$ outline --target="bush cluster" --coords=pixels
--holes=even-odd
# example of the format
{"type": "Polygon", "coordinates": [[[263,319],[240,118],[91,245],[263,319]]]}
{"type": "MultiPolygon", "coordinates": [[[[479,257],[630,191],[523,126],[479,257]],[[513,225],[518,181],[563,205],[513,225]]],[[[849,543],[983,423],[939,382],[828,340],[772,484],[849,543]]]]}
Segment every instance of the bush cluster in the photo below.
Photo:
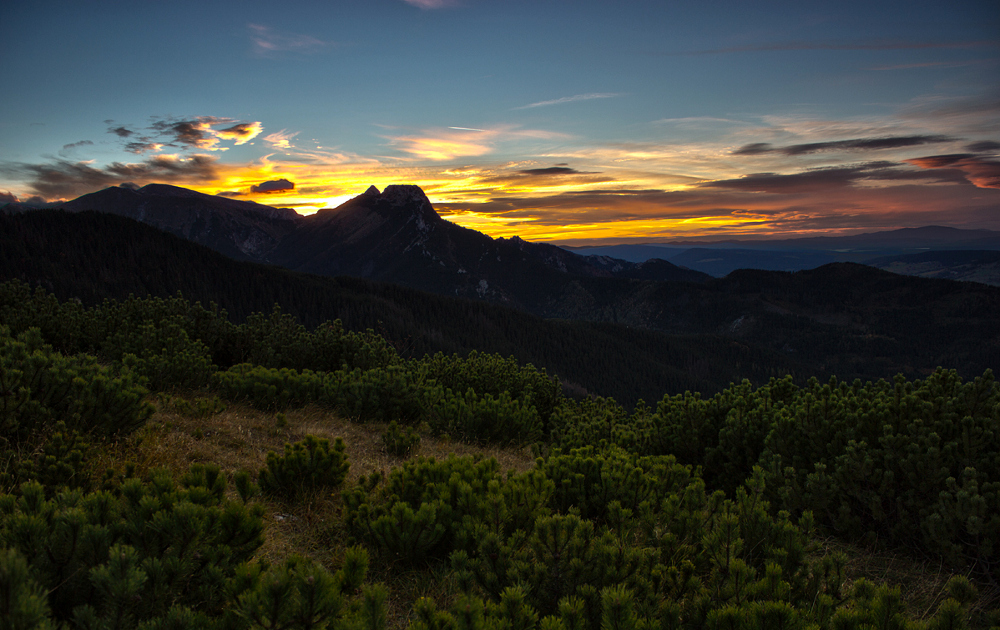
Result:
{"type": "Polygon", "coordinates": [[[707,484],[732,494],[759,466],[764,472],[770,502],[797,515],[810,510],[823,526],[843,537],[921,547],[956,566],[972,565],[984,573],[1000,576],[1000,411],[1000,387],[990,372],[964,383],[954,371],[939,370],[924,380],[910,382],[899,376],[893,382],[853,383],[811,381],[800,389],[787,377],[755,389],[745,382],[706,400],[692,393],[664,397],[653,411],[641,404],[631,415],[607,400],[567,404],[554,415],[556,443],[568,448],[606,440],[638,454],[673,454],[682,462],[703,467],[707,484]]]}
{"type": "Polygon", "coordinates": [[[905,621],[899,590],[859,580],[845,587],[844,558],[819,555],[810,543],[814,525],[846,538],[915,547],[994,580],[1000,575],[1000,387],[989,373],[968,383],[942,369],[922,381],[795,383],[787,377],[755,389],[746,381],[707,399],[690,392],[627,411],[611,399],[566,400],[553,376],[495,355],[444,356],[405,361],[378,335],[346,332],[336,321],[308,331],[279,310],[232,325],[221,312],[175,298],[107,302],[90,310],[10,282],[0,289],[0,351],[0,490],[0,564],[0,619],[12,627],[157,628],[385,628],[387,591],[364,583],[369,550],[382,567],[447,572],[455,590],[442,610],[431,600],[417,601],[410,622],[411,630],[581,630],[675,628],[925,629],[966,627],[975,590],[967,580],[954,579],[936,615],[925,624],[905,621]],[[390,471],[359,478],[339,494],[346,531],[358,543],[335,574],[300,557],[272,567],[251,558],[261,543],[261,508],[252,502],[259,491],[285,501],[341,489],[349,471],[344,444],[311,437],[269,455],[265,469],[234,475],[239,502],[225,499],[225,476],[213,466],[195,466],[178,480],[161,471],[147,477],[91,478],[87,463],[91,443],[134,431],[152,414],[147,388],[189,415],[215,413],[227,400],[275,411],[315,404],[357,421],[387,422],[386,451],[404,457],[419,440],[411,427],[422,422],[435,434],[480,444],[537,444],[535,469],[503,474],[495,459],[415,458],[390,471]],[[199,403],[176,403],[194,391],[199,403]]]}

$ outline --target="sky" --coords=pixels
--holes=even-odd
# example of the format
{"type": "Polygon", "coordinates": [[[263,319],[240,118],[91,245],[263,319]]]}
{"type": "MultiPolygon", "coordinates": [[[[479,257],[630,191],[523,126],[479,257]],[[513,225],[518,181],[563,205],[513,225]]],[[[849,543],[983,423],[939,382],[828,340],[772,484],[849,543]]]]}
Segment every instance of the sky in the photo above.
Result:
{"type": "Polygon", "coordinates": [[[6,3],[0,13],[0,202],[55,203],[110,186],[166,183],[308,213],[337,205],[375,185],[418,184],[444,218],[491,235],[575,245],[656,242],[688,238],[767,238],[858,233],[930,225],[1000,230],[1000,1],[823,2],[515,0],[332,0],[300,2],[139,2],[34,0],[6,3]]]}

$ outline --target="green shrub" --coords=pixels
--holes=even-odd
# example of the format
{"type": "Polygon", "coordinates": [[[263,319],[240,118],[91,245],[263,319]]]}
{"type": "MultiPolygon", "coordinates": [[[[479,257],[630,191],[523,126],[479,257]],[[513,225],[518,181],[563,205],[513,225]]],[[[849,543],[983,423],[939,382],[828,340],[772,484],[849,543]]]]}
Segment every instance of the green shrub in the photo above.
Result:
{"type": "Polygon", "coordinates": [[[524,444],[539,439],[543,436],[542,425],[537,409],[527,400],[514,399],[504,391],[496,399],[490,394],[480,395],[469,388],[464,395],[455,395],[449,389],[430,411],[428,423],[435,434],[447,434],[453,438],[472,443],[524,444]]]}
{"type": "Polygon", "coordinates": [[[292,499],[305,492],[320,490],[334,490],[340,487],[347,475],[349,468],[343,441],[338,437],[331,449],[329,440],[307,435],[304,440],[293,444],[285,444],[284,455],[280,456],[273,452],[268,453],[266,467],[260,471],[258,479],[261,490],[266,493],[292,499]]]}
{"type": "Polygon", "coordinates": [[[419,457],[391,471],[384,484],[377,473],[370,479],[361,476],[356,486],[344,492],[345,519],[352,535],[379,550],[389,559],[416,564],[447,557],[464,527],[464,518],[479,515],[485,507],[484,499],[490,482],[498,478],[500,468],[494,459],[476,461],[471,458],[459,458],[453,455],[443,460],[419,457]]]}
{"type": "Polygon", "coordinates": [[[107,436],[130,433],[142,425],[154,411],[153,406],[143,400],[147,392],[139,383],[136,375],[126,368],[117,374],[96,362],[95,358],[87,355],[63,356],[44,343],[38,329],[31,329],[14,339],[6,334],[6,328],[0,326],[0,435],[15,443],[23,439],[31,432],[52,425],[58,420],[64,421],[68,429],[107,436]]]}
{"type": "Polygon", "coordinates": [[[383,446],[387,453],[397,457],[407,457],[420,446],[420,437],[411,427],[407,427],[405,434],[396,421],[392,421],[382,435],[382,440],[383,446]]]}
{"type": "Polygon", "coordinates": [[[442,353],[424,357],[419,368],[444,388],[457,392],[464,392],[471,389],[481,396],[489,395],[496,399],[505,393],[512,399],[524,401],[530,400],[543,424],[547,424],[552,414],[563,398],[558,379],[548,376],[544,369],[540,370],[529,364],[522,367],[513,357],[504,358],[497,354],[490,354],[474,351],[464,358],[455,355],[447,356],[442,353]]]}
{"type": "Polygon", "coordinates": [[[18,495],[0,495],[0,547],[16,552],[27,563],[30,578],[45,590],[52,620],[98,628],[110,622],[116,627],[133,628],[141,621],[181,614],[171,607],[182,607],[205,614],[219,615],[226,606],[226,583],[262,544],[261,509],[224,500],[225,483],[217,468],[195,465],[179,485],[161,470],[144,482],[134,478],[124,480],[115,493],[64,491],[47,500],[44,486],[36,482],[22,484],[18,495]]]}

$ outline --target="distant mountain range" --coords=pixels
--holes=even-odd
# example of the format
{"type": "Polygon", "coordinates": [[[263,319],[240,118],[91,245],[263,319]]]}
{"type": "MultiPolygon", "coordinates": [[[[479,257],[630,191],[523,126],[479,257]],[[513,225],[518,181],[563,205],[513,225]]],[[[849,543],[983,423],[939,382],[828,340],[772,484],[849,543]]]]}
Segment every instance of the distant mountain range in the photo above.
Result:
{"type": "Polygon", "coordinates": [[[987,257],[954,254],[941,256],[935,259],[939,264],[933,272],[915,271],[920,268],[905,264],[890,264],[901,257],[926,254],[930,252],[985,251],[1000,251],[1000,232],[985,230],[966,230],[937,226],[928,226],[839,237],[814,237],[778,240],[734,240],[713,242],[691,241],[653,244],[573,247],[568,249],[583,256],[602,255],[637,262],[658,258],[717,277],[722,277],[737,269],[758,269],[780,271],[798,271],[836,262],[855,262],[878,267],[902,274],[976,281],[1000,286],[1000,275],[987,257]],[[952,261],[962,269],[947,267],[952,261]]]}
{"type": "MultiPolygon", "coordinates": [[[[614,327],[613,338],[632,338],[647,330],[652,336],[623,347],[612,341],[596,353],[622,357],[616,366],[629,365],[629,354],[646,356],[639,363],[655,365],[650,349],[672,356],[684,348],[669,377],[676,384],[693,375],[713,384],[740,372],[758,379],[762,374],[837,375],[843,378],[882,378],[898,373],[924,375],[938,365],[960,369],[967,376],[1000,366],[999,289],[980,284],[905,277],[858,264],[837,263],[795,273],[741,269],[719,279],[657,259],[639,263],[606,256],[580,256],[557,247],[511,239],[494,239],[440,219],[417,186],[391,186],[381,192],[374,188],[341,206],[309,217],[165,186],[148,186],[140,190],[110,189],[69,202],[70,211],[107,208],[246,261],[262,262],[312,274],[385,281],[436,293],[511,307],[548,320],[570,320],[614,327]]],[[[127,222],[100,229],[94,217],[72,227],[66,212],[3,214],[6,241],[2,243],[4,276],[60,290],[60,296],[99,300],[113,283],[122,291],[167,295],[180,288],[192,298],[219,301],[221,292],[245,314],[247,306],[280,302],[311,323],[341,316],[355,307],[350,299],[324,308],[326,291],[314,276],[276,276],[273,267],[231,268],[207,290],[198,279],[219,273],[220,263],[187,264],[173,252],[179,248],[145,234],[149,245],[138,249],[128,239],[138,238],[127,222]]],[[[541,343],[531,337],[547,326],[466,307],[448,307],[411,293],[405,301],[427,305],[418,332],[400,324],[390,336],[420,338],[419,348],[501,348],[455,341],[454,326],[475,327],[478,340],[501,336],[510,349],[541,343]],[[445,321],[457,312],[466,313],[480,323],[445,321]]],[[[353,323],[369,327],[393,319],[404,309],[394,297],[353,323]]],[[[599,360],[578,349],[570,353],[584,364],[599,360]]],[[[649,367],[644,380],[668,373],[649,367]]],[[[964,264],[990,264],[982,256],[964,264]]],[[[565,373],[584,373],[580,363],[565,373]]],[[[549,349],[544,366],[559,352],[549,349]]],[[[529,353],[519,353],[521,360],[537,360],[529,353]]],[[[596,381],[577,380],[590,390],[596,381]]]]}

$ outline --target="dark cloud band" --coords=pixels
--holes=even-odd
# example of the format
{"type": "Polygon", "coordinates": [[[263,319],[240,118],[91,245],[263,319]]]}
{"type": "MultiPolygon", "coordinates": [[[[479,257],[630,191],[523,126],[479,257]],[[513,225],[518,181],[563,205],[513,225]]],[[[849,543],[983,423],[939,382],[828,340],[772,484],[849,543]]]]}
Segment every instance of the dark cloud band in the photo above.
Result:
{"type": "Polygon", "coordinates": [[[746,145],[734,151],[733,155],[758,155],[770,153],[776,153],[789,156],[795,156],[824,151],[863,151],[892,149],[955,141],[952,137],[941,135],[914,135],[914,136],[866,138],[800,144],[781,147],[776,147],[768,143],[755,143],[746,145]]]}
{"type": "Polygon", "coordinates": [[[269,193],[282,192],[295,189],[295,184],[287,179],[278,179],[280,180],[266,181],[258,185],[251,185],[251,193],[269,193]]]}

